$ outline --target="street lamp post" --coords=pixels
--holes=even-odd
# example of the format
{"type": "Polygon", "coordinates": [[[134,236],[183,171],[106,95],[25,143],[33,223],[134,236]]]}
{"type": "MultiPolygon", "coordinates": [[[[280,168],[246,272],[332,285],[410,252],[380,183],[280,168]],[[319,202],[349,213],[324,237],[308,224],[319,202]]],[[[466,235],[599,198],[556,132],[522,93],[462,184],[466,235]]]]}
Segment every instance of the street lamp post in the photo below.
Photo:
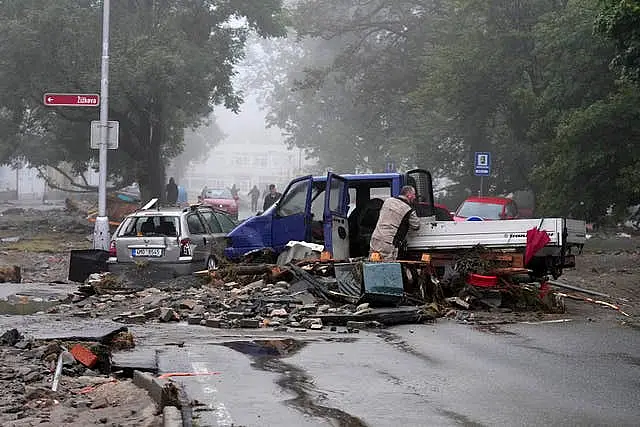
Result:
{"type": "Polygon", "coordinates": [[[109,230],[109,223],[106,211],[106,192],[107,170],[107,147],[108,125],[108,94],[109,72],[109,22],[110,0],[103,0],[102,46],[101,69],[101,89],[100,122],[99,167],[98,210],[98,216],[96,219],[94,231],[94,249],[108,250],[110,241],[109,230]]]}

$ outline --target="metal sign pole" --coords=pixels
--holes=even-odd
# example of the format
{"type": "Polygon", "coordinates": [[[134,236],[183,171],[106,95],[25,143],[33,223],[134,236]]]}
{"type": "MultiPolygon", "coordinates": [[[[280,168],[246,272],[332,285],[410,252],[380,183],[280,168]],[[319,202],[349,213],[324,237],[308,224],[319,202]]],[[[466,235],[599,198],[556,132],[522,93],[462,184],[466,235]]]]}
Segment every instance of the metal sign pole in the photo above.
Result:
{"type": "Polygon", "coordinates": [[[96,220],[94,232],[94,249],[108,250],[110,238],[109,233],[109,224],[106,212],[106,192],[107,170],[108,112],[109,53],[109,22],[110,0],[103,0],[102,46],[101,69],[101,86],[100,125],[101,131],[100,135],[99,156],[99,177],[98,200],[98,216],[96,220]]]}
{"type": "Polygon", "coordinates": [[[479,196],[482,197],[483,195],[483,178],[485,177],[481,176],[480,177],[480,183],[479,196]]]}

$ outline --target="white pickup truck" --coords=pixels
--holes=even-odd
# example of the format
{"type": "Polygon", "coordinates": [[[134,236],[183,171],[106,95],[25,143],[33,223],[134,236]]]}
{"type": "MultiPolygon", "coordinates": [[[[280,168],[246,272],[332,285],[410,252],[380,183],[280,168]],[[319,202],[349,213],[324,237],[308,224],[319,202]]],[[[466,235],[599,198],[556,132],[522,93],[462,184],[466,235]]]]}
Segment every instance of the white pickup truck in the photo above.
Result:
{"type": "Polygon", "coordinates": [[[415,258],[424,254],[428,254],[445,259],[447,255],[453,255],[477,246],[488,248],[495,252],[512,255],[512,267],[524,267],[523,258],[527,243],[527,230],[535,228],[546,231],[550,240],[542,249],[537,252],[534,259],[526,266],[538,274],[549,273],[557,277],[562,273],[562,268],[575,267],[575,252],[580,252],[586,240],[586,225],[584,221],[571,219],[559,218],[529,219],[490,221],[466,221],[462,222],[444,221],[434,221],[429,218],[421,218],[421,228],[416,231],[410,231],[407,237],[407,253],[415,258]]]}

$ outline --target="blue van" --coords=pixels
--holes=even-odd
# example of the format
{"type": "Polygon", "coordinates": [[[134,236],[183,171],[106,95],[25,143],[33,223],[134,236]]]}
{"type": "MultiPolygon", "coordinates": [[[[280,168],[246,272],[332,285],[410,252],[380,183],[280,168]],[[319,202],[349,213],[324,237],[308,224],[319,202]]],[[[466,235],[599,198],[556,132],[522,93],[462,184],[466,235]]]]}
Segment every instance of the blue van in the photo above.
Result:
{"type": "Polygon", "coordinates": [[[225,255],[232,260],[237,260],[250,251],[268,248],[279,254],[290,240],[322,244],[335,260],[368,255],[370,239],[377,222],[380,209],[385,198],[397,196],[404,185],[412,185],[416,188],[419,216],[434,216],[432,178],[428,171],[417,169],[403,173],[352,174],[340,175],[329,172],[326,176],[305,176],[294,179],[289,183],[280,199],[266,211],[245,221],[229,233],[225,255]]]}

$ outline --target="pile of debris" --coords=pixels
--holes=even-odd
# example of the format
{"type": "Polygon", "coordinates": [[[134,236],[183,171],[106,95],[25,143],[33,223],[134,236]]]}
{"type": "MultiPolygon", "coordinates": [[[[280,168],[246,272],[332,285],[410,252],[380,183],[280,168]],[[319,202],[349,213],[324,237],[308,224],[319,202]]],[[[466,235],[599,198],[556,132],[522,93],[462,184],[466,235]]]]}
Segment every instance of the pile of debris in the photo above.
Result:
{"type": "MultiPolygon", "coordinates": [[[[73,422],[79,418],[89,423],[89,419],[120,421],[143,422],[145,417],[154,417],[153,412],[145,414],[125,413],[114,417],[114,408],[122,404],[123,396],[118,397],[114,389],[130,392],[132,388],[111,375],[111,354],[113,350],[133,347],[133,338],[125,327],[100,337],[95,337],[87,341],[80,341],[81,337],[38,340],[25,337],[16,329],[7,330],[0,337],[0,386],[4,391],[0,399],[0,425],[32,425],[40,423],[49,423],[56,425],[73,422]],[[83,416],[88,409],[91,414],[83,416]]],[[[141,392],[140,397],[145,398],[145,394],[141,392]]]]}
{"type": "MultiPolygon", "coordinates": [[[[458,311],[482,310],[495,313],[516,312],[563,313],[566,295],[552,288],[547,281],[532,281],[528,269],[501,268],[499,263],[485,257],[485,251],[476,249],[459,258],[456,263],[439,275],[429,261],[369,262],[338,262],[318,259],[290,260],[284,265],[262,263],[225,265],[214,272],[203,271],[196,276],[156,282],[151,287],[147,281],[142,286],[130,277],[153,277],[151,272],[142,274],[138,265],[134,275],[93,274],[72,298],[69,304],[55,307],[49,311],[67,312],[80,317],[110,317],[116,322],[131,323],[186,321],[190,324],[219,328],[258,328],[265,327],[300,330],[321,330],[328,327],[346,326],[348,330],[430,321],[445,315],[456,317],[458,311]]],[[[150,263],[145,268],[153,269],[150,263]]]]}
{"type": "MultiPolygon", "coordinates": [[[[413,306],[403,307],[373,307],[368,303],[358,303],[357,299],[330,290],[328,285],[301,280],[297,281],[274,280],[254,274],[245,274],[248,266],[240,266],[227,270],[236,280],[222,281],[219,274],[197,278],[190,278],[190,286],[186,286],[182,280],[182,288],[168,287],[167,283],[137,291],[115,286],[116,278],[109,273],[93,274],[73,297],[71,303],[50,308],[49,313],[62,312],[81,317],[97,317],[110,316],[115,321],[125,323],[142,323],[156,320],[162,322],[185,321],[191,324],[219,328],[257,328],[264,327],[320,330],[327,326],[346,326],[350,329],[431,320],[437,316],[433,309],[413,306]]],[[[251,272],[265,271],[264,276],[282,275],[284,271],[276,266],[251,266],[251,272]]]]}

